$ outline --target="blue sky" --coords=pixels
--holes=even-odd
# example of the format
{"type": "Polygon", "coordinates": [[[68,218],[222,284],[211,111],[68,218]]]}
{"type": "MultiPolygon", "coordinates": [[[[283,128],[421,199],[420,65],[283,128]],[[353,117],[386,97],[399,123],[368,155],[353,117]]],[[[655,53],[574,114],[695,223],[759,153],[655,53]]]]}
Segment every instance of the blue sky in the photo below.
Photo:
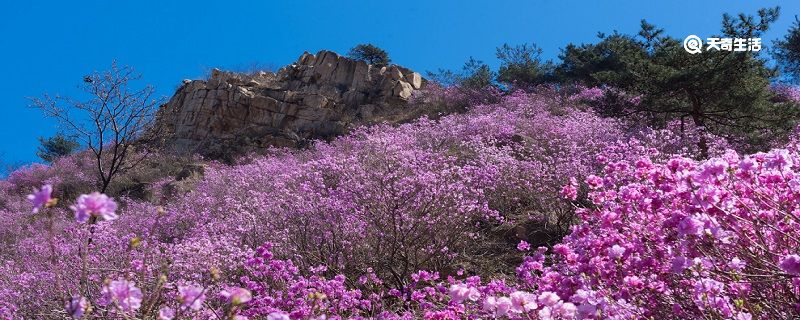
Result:
{"type": "Polygon", "coordinates": [[[495,66],[494,48],[504,43],[517,44],[533,41],[543,48],[545,57],[554,59],[567,43],[595,42],[597,31],[632,33],[638,31],[640,19],[645,18],[679,39],[693,33],[703,37],[719,32],[722,13],[755,13],[759,7],[781,5],[781,18],[766,35],[766,39],[781,38],[800,11],[800,1],[539,1],[532,0],[514,1],[415,1],[142,1],[7,1],[0,12],[0,109],[0,154],[5,162],[28,163],[36,160],[37,137],[56,133],[55,122],[42,117],[38,110],[28,108],[28,97],[47,93],[74,94],[84,74],[107,68],[113,59],[136,68],[147,82],[156,86],[159,95],[170,96],[182,79],[201,77],[208,68],[242,68],[254,64],[281,66],[292,62],[304,51],[332,50],[343,53],[355,44],[370,42],[386,49],[397,63],[419,71],[458,68],[471,56],[495,66]]]}

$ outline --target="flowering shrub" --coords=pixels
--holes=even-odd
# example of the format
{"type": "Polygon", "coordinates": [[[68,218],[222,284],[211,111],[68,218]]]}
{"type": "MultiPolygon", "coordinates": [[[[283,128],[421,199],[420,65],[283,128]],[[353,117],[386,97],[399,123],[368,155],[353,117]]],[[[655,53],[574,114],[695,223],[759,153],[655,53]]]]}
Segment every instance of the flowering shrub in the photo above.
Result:
{"type": "Polygon", "coordinates": [[[541,261],[527,260],[518,270],[529,286],[552,291],[579,304],[578,309],[599,317],[666,317],[695,318],[710,317],[733,318],[792,318],[800,311],[797,298],[800,282],[796,272],[796,254],[800,244],[796,235],[799,229],[797,189],[798,155],[795,147],[742,157],[733,152],[700,163],[686,158],[677,157],[663,163],[652,163],[647,157],[632,161],[619,161],[610,157],[603,175],[590,177],[585,180],[592,190],[589,195],[596,208],[580,210],[582,221],[562,243],[553,247],[550,266],[544,267],[541,261]],[[583,299],[590,294],[591,300],[583,299]]]}
{"type": "MultiPolygon", "coordinates": [[[[579,179],[600,169],[593,156],[624,136],[616,121],[600,118],[570,99],[518,92],[506,97],[495,96],[497,103],[475,106],[466,114],[445,116],[437,121],[425,119],[395,127],[384,125],[358,129],[349,135],[304,151],[279,151],[238,166],[207,165],[205,179],[190,193],[170,199],[165,193],[158,196],[163,209],[146,202],[123,198],[113,200],[84,188],[81,195],[65,192],[57,175],[61,164],[14,173],[2,191],[9,195],[1,237],[9,250],[0,252],[7,263],[0,281],[9,291],[2,301],[8,301],[18,314],[29,315],[46,309],[62,312],[67,299],[77,295],[90,302],[95,314],[110,314],[120,306],[112,293],[123,287],[143,292],[138,313],[164,310],[164,314],[187,315],[175,302],[147,299],[148,294],[175,295],[185,286],[201,286],[207,293],[203,303],[220,313],[227,304],[215,295],[231,286],[243,286],[239,279],[244,266],[233,261],[245,261],[264,242],[273,242],[275,254],[292,260],[300,276],[325,265],[318,275],[333,278],[340,274],[353,281],[369,274],[382,285],[362,288],[365,297],[389,288],[402,291],[415,281],[410,277],[418,270],[436,270],[448,275],[462,268],[481,273],[508,272],[519,258],[513,247],[521,239],[537,244],[555,241],[573,221],[573,206],[558,195],[571,176],[579,179]],[[34,214],[24,195],[46,183],[54,185],[50,196],[63,198],[61,203],[34,214]],[[489,254],[504,254],[495,261],[473,258],[489,254]]],[[[45,206],[39,191],[33,195],[35,208],[45,206]]],[[[71,310],[84,310],[80,299],[76,299],[71,310]]],[[[129,315],[136,303],[126,303],[129,315]]]]}
{"type": "MultiPolygon", "coordinates": [[[[595,99],[600,92],[587,89],[575,96],[542,87],[543,94],[515,92],[489,104],[474,105],[468,112],[434,120],[424,119],[398,126],[380,125],[357,130],[330,143],[319,142],[309,150],[279,150],[235,166],[208,163],[204,179],[190,193],[158,194],[159,206],[140,200],[93,193],[90,187],[75,188],[58,174],[81,167],[64,164],[23,169],[0,183],[0,273],[0,318],[169,319],[340,319],[345,318],[428,319],[787,318],[798,317],[800,285],[797,190],[800,155],[794,144],[770,152],[743,156],[727,150],[727,141],[707,135],[712,160],[696,161],[698,132],[690,127],[630,131],[617,121],[600,117],[580,101],[595,99]],[[73,195],[61,187],[82,191],[73,195]]],[[[171,179],[162,178],[154,183],[158,188],[171,179]]]]}
{"type": "MultiPolygon", "coordinates": [[[[500,226],[517,227],[519,237],[527,239],[530,234],[545,237],[568,231],[574,207],[559,197],[560,188],[573,174],[579,178],[599,170],[592,157],[607,145],[624,137],[615,122],[538,95],[519,92],[497,104],[474,107],[469,114],[449,116],[436,121],[424,119],[397,127],[382,125],[360,129],[331,143],[318,143],[312,151],[284,153],[256,159],[247,164],[232,167],[212,166],[206,171],[206,178],[194,192],[170,205],[159,229],[163,237],[189,237],[183,242],[191,246],[201,243],[212,249],[208,239],[226,238],[218,252],[204,254],[204,261],[212,261],[232,243],[241,243],[252,249],[267,241],[274,243],[280,255],[293,257],[303,271],[321,264],[327,266],[329,275],[341,272],[354,277],[371,269],[389,285],[403,287],[415,270],[451,268],[458,264],[473,268],[499,267],[470,259],[471,255],[510,250],[503,240],[486,231],[500,226]],[[181,219],[191,214],[193,219],[181,219]]],[[[188,265],[182,255],[176,257],[179,266],[188,265]]],[[[186,273],[211,267],[203,264],[204,268],[185,268],[186,273]]]]}

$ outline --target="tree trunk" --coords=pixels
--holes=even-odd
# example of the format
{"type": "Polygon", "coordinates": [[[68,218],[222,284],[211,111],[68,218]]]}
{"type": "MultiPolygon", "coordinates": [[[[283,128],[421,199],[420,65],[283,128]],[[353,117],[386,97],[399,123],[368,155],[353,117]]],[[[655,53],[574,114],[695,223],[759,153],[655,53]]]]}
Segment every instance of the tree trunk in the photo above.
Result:
{"type": "Polygon", "coordinates": [[[703,159],[707,159],[709,155],[708,154],[709,149],[707,140],[705,122],[702,113],[702,105],[698,100],[693,97],[692,100],[692,110],[690,114],[694,123],[698,128],[699,138],[698,142],[698,146],[700,153],[700,157],[703,159]]]}

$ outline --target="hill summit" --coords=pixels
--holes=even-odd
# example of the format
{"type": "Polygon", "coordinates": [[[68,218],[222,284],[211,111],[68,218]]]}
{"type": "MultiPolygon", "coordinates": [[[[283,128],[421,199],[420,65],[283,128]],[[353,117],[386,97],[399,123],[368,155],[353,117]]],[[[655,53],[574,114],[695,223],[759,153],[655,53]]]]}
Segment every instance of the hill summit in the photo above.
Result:
{"type": "Polygon", "coordinates": [[[412,109],[407,102],[426,82],[419,73],[397,65],[378,67],[328,51],[321,51],[314,55],[305,51],[295,63],[285,66],[275,73],[261,71],[250,74],[213,70],[208,80],[185,80],[168,102],[159,108],[156,124],[166,149],[180,153],[197,153],[214,158],[254,151],[272,146],[297,147],[309,139],[324,139],[342,134],[351,126],[385,121],[396,122],[409,119],[412,109]]]}

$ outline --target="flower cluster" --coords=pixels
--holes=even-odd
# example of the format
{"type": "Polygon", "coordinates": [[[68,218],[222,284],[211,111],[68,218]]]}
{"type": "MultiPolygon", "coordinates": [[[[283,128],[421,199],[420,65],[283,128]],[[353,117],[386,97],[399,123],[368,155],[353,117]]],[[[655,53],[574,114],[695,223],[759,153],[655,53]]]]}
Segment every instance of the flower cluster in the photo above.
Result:
{"type": "Polygon", "coordinates": [[[743,157],[730,150],[721,157],[699,162],[686,158],[675,157],[663,163],[653,163],[646,156],[632,162],[608,157],[603,175],[587,177],[586,182],[591,190],[589,195],[594,207],[580,210],[581,222],[573,228],[573,232],[554,248],[547,267],[542,259],[530,259],[517,270],[529,286],[552,291],[577,303],[576,296],[592,295],[590,300],[581,299],[578,310],[589,310],[593,317],[665,317],[672,315],[683,318],[710,317],[733,318],[789,318],[797,315],[798,268],[800,240],[795,236],[800,230],[798,180],[800,156],[794,146],[743,157]]]}

